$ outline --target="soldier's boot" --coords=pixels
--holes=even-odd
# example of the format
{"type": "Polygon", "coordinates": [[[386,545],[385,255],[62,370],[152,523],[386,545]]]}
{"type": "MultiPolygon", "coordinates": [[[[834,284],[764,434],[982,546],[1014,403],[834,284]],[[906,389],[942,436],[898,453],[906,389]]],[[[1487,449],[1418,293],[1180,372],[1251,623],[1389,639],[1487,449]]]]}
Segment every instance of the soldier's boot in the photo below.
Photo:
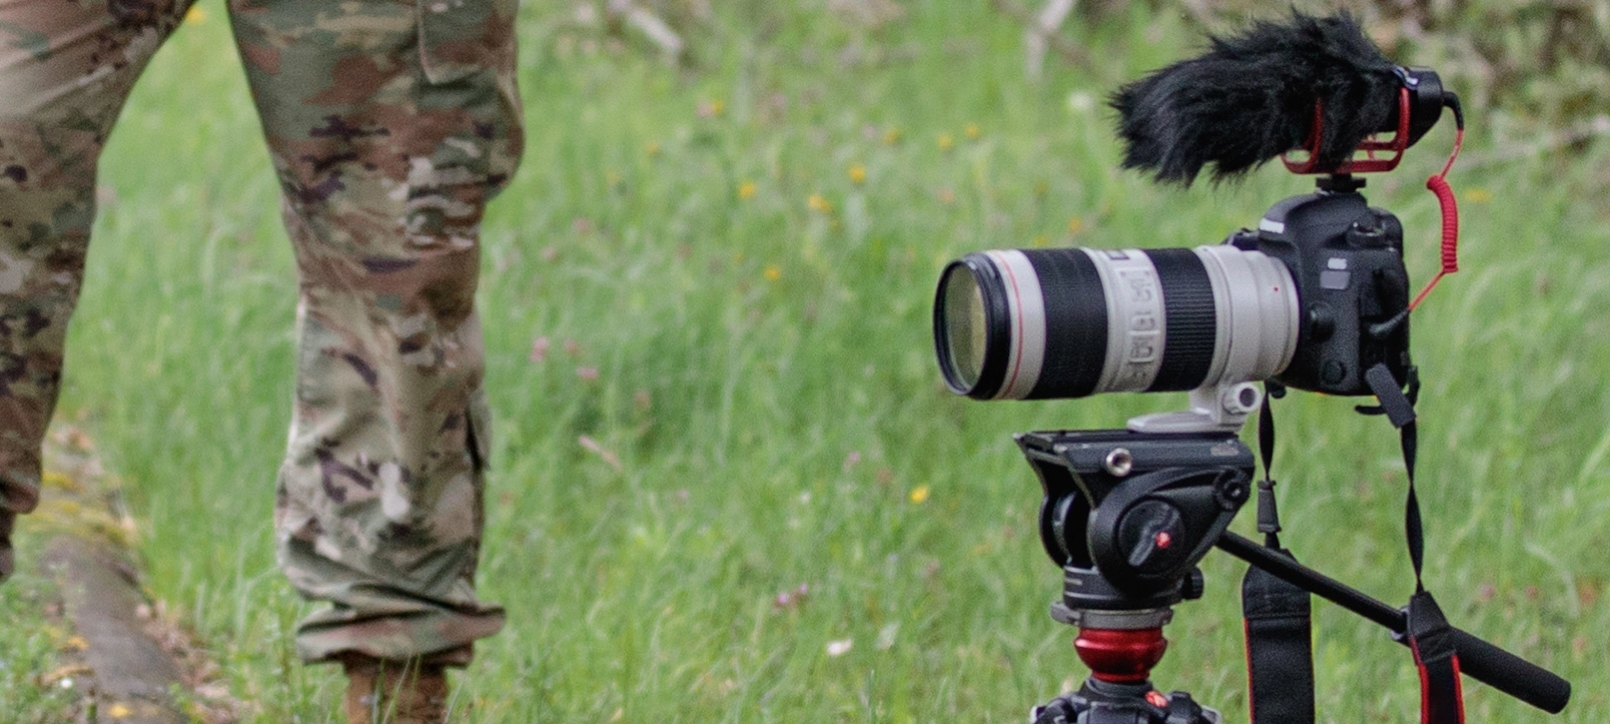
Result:
{"type": "Polygon", "coordinates": [[[422,664],[418,661],[393,661],[352,654],[341,659],[350,684],[344,701],[348,724],[446,724],[448,687],[445,671],[441,665],[422,664]]]}
{"type": "Polygon", "coordinates": [[[15,518],[14,514],[0,509],[0,582],[5,581],[14,572],[14,557],[11,539],[15,518]]]}

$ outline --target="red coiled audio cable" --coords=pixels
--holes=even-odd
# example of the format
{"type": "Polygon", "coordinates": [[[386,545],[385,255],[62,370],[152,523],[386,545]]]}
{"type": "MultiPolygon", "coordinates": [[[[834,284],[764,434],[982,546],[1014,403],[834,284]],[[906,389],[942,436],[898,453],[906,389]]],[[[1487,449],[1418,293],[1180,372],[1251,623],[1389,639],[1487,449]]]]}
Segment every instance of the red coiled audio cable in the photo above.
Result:
{"type": "Polygon", "coordinates": [[[1459,222],[1456,198],[1446,178],[1462,146],[1464,131],[1462,113],[1456,104],[1454,110],[1458,127],[1454,147],[1442,171],[1438,174],[1429,178],[1426,187],[1435,194],[1439,203],[1442,218],[1441,267],[1437,274],[1414,299],[1407,308],[1413,311],[1444,276],[1458,271],[1457,255],[1459,222]]]}

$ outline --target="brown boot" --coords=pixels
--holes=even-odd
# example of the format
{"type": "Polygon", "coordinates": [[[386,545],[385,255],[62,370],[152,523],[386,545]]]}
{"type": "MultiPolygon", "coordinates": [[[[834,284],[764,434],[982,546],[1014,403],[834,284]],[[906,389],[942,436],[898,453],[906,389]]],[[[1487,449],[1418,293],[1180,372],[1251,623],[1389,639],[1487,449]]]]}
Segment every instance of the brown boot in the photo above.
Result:
{"type": "Polygon", "coordinates": [[[14,570],[14,556],[11,541],[11,537],[15,520],[15,514],[0,509],[0,582],[4,581],[10,577],[14,570]]]}
{"type": "Polygon", "coordinates": [[[351,653],[341,660],[350,684],[344,701],[348,724],[446,724],[448,687],[444,669],[441,665],[421,664],[417,659],[410,661],[382,660],[351,653]]]}

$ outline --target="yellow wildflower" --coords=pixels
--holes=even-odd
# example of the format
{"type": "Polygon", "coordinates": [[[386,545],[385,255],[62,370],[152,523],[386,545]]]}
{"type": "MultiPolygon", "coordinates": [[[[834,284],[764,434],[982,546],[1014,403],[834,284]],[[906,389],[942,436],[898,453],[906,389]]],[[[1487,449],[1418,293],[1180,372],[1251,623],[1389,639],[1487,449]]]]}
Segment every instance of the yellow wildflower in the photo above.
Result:
{"type": "Polygon", "coordinates": [[[965,133],[968,138],[976,140],[981,136],[981,128],[975,123],[968,123],[965,128],[965,133]]]}
{"type": "Polygon", "coordinates": [[[712,118],[720,116],[724,110],[724,103],[720,100],[706,100],[699,103],[696,110],[697,114],[700,118],[712,118]]]}
{"type": "Polygon", "coordinates": [[[903,136],[902,132],[899,128],[891,126],[885,130],[882,139],[886,145],[892,145],[899,142],[903,136]]]}
{"type": "Polygon", "coordinates": [[[83,487],[72,477],[56,471],[48,470],[42,474],[42,481],[45,486],[65,489],[76,492],[82,491],[83,487]]]}
{"type": "Polygon", "coordinates": [[[1084,223],[1081,217],[1075,216],[1068,221],[1068,232],[1070,235],[1077,236],[1084,230],[1084,223]]]}
{"type": "Polygon", "coordinates": [[[183,22],[199,24],[207,19],[207,12],[198,5],[192,5],[186,13],[184,17],[183,22]]]}
{"type": "Polygon", "coordinates": [[[1470,188],[1464,195],[1464,199],[1471,204],[1484,204],[1492,201],[1493,195],[1491,191],[1485,188],[1470,188]]]}
{"type": "Polygon", "coordinates": [[[651,140],[645,144],[644,149],[646,154],[651,157],[657,157],[661,154],[662,150],[661,144],[657,141],[651,140]]]}
{"type": "Polygon", "coordinates": [[[781,276],[781,270],[779,266],[775,264],[771,264],[766,267],[763,272],[763,275],[766,280],[774,282],[779,280],[781,276]]]}
{"type": "Polygon", "coordinates": [[[914,504],[920,504],[926,501],[929,497],[930,491],[929,487],[925,485],[921,485],[911,490],[908,496],[909,501],[914,504]]]}
{"type": "Polygon", "coordinates": [[[831,213],[832,207],[830,203],[820,193],[812,193],[807,200],[807,208],[812,211],[823,213],[831,213]]]}
{"type": "Polygon", "coordinates": [[[955,140],[950,134],[946,133],[940,135],[938,138],[938,145],[941,151],[949,151],[955,146],[955,140]]]}
{"type": "Polygon", "coordinates": [[[864,166],[860,164],[854,164],[849,167],[848,172],[849,177],[854,183],[859,184],[864,182],[867,176],[867,172],[864,166]]]}
{"type": "Polygon", "coordinates": [[[755,196],[757,192],[757,187],[755,183],[751,181],[744,181],[738,186],[737,193],[738,198],[742,200],[746,200],[755,196]]]}

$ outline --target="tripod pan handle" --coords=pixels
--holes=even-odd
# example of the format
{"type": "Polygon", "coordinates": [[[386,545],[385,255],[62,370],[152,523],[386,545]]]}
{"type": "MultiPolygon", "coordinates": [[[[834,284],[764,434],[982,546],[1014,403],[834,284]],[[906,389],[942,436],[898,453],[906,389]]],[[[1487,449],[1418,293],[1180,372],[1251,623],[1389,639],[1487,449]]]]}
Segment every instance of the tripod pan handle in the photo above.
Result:
{"type": "Polygon", "coordinates": [[[1452,632],[1462,673],[1554,715],[1563,710],[1571,697],[1571,684],[1561,677],[1456,627],[1452,632]]]}
{"type": "MultiPolygon", "coordinates": [[[[1568,703],[1571,693],[1571,684],[1561,677],[1456,627],[1452,632],[1462,673],[1549,713],[1559,713],[1568,703]]],[[[1226,531],[1216,543],[1219,548],[1288,582],[1345,608],[1392,631],[1394,639],[1407,646],[1405,613],[1238,534],[1226,531]]]]}

